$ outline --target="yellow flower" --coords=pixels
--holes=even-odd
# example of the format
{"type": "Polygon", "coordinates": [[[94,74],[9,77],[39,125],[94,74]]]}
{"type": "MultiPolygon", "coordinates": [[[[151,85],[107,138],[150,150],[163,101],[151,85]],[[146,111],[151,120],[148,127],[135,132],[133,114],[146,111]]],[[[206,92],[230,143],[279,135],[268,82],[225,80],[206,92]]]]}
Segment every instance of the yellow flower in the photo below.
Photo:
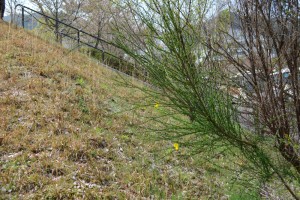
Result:
{"type": "Polygon", "coordinates": [[[160,107],[159,106],[159,103],[157,103],[153,106],[156,108],[160,107]]]}
{"type": "Polygon", "coordinates": [[[179,144],[178,143],[174,143],[174,145],[173,145],[176,151],[178,151],[179,147],[179,144]]]}

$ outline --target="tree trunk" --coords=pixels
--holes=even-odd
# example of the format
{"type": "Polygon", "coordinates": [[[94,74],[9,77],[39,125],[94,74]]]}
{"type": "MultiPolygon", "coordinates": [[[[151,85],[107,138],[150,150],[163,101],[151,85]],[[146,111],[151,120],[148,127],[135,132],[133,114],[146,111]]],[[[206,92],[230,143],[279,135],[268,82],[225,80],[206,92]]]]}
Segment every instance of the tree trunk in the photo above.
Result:
{"type": "Polygon", "coordinates": [[[3,19],[5,10],[5,0],[0,0],[0,19],[3,19]]]}

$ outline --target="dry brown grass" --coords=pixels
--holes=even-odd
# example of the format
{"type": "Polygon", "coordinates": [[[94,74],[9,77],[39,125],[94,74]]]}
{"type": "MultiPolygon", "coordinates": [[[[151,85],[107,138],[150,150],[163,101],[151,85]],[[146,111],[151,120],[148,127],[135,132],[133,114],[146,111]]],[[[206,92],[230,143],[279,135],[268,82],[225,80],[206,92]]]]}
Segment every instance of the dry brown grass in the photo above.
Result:
{"type": "MultiPolygon", "coordinates": [[[[210,180],[203,184],[202,171],[194,167],[188,167],[180,168],[176,156],[176,152],[169,154],[168,159],[156,159],[151,151],[160,144],[139,140],[142,134],[136,124],[142,119],[137,119],[129,112],[122,112],[118,115],[113,112],[129,108],[132,102],[143,97],[138,91],[118,86],[113,80],[119,78],[117,74],[96,64],[85,56],[75,51],[71,52],[56,45],[52,45],[36,36],[21,29],[14,28],[0,21],[0,151],[0,199],[150,199],[194,199],[205,199],[212,196],[219,198],[218,194],[212,194],[211,187],[215,183],[210,180]]],[[[144,114],[153,112],[151,108],[147,108],[144,114]]],[[[157,158],[165,156],[163,151],[157,158]]]]}

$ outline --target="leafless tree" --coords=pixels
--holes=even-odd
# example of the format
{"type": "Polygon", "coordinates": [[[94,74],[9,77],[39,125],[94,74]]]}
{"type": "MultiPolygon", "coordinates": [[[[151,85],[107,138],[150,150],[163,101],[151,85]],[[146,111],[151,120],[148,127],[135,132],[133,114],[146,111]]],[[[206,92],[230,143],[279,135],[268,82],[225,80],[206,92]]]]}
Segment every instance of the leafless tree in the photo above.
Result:
{"type": "MultiPolygon", "coordinates": [[[[83,9],[88,13],[88,27],[86,27],[88,31],[99,38],[103,39],[106,41],[113,41],[114,37],[112,33],[114,28],[112,26],[115,20],[120,22],[126,18],[128,18],[123,11],[116,7],[112,1],[108,0],[96,1],[98,0],[88,0],[87,6],[83,9]]],[[[96,48],[100,48],[104,50],[112,53],[118,56],[123,57],[124,53],[123,53],[118,49],[111,45],[105,43],[100,40],[97,40],[92,42],[96,48]]],[[[129,13],[126,14],[129,15],[129,13]]]]}
{"type": "MultiPolygon", "coordinates": [[[[208,44],[209,46],[221,55],[223,59],[230,63],[226,66],[232,83],[228,85],[229,91],[233,92],[233,88],[237,89],[238,102],[240,105],[241,116],[245,119],[239,119],[250,128],[254,128],[253,133],[258,135],[265,140],[274,139],[274,145],[280,154],[297,172],[297,177],[300,173],[300,87],[299,83],[300,79],[299,69],[300,57],[300,13],[299,0],[282,1],[276,0],[272,1],[262,0],[242,0],[234,3],[229,11],[229,28],[217,28],[220,34],[217,40],[208,44]]],[[[296,199],[297,197],[284,181],[287,188],[296,199]]]]}
{"type": "MultiPolygon", "coordinates": [[[[70,1],[62,0],[32,0],[32,4],[33,3],[39,8],[42,13],[49,16],[55,18],[53,19],[61,21],[67,24],[76,26],[76,23],[78,19],[82,17],[83,13],[81,12],[81,8],[83,7],[85,0],[68,0],[70,1]]],[[[44,20],[47,27],[55,33],[57,42],[61,40],[61,36],[60,32],[64,32],[65,33],[69,31],[69,29],[56,21],[50,20],[49,19],[45,17],[44,20]]]]}
{"type": "Polygon", "coordinates": [[[24,2],[23,0],[8,0],[7,3],[8,8],[8,12],[10,15],[10,23],[12,23],[15,21],[16,7],[15,9],[16,5],[21,4],[25,3],[24,2]]]}
{"type": "MultiPolygon", "coordinates": [[[[88,13],[88,17],[89,25],[87,28],[90,33],[92,33],[99,38],[105,38],[109,39],[108,36],[110,31],[109,28],[109,24],[112,17],[111,6],[111,5],[110,1],[106,0],[101,1],[93,0],[88,0],[88,3],[86,7],[85,5],[84,11],[88,13]]],[[[96,49],[100,44],[101,41],[97,40],[95,44],[96,49]]],[[[87,23],[86,21],[83,23],[87,23]]],[[[103,45],[102,43],[101,46],[103,45]]]]}

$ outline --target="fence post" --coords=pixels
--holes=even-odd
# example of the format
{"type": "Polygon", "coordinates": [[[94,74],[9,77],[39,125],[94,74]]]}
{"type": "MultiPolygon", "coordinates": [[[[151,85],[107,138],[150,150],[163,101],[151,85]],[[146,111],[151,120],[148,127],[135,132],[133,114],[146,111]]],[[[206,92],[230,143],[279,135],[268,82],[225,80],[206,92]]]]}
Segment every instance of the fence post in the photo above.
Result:
{"type": "Polygon", "coordinates": [[[78,30],[77,33],[77,42],[79,48],[80,42],[80,30],[78,30]]]}
{"type": "Polygon", "coordinates": [[[24,7],[22,5],[22,27],[25,28],[25,18],[24,11],[24,7]]]}

